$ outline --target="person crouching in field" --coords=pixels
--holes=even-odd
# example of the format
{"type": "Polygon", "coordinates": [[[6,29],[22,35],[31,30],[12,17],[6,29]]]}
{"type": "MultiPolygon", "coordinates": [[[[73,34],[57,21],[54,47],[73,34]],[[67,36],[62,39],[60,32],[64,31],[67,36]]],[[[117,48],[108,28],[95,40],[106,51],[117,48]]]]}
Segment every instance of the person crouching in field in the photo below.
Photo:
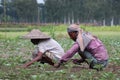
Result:
{"type": "Polygon", "coordinates": [[[67,61],[71,58],[78,52],[81,57],[81,59],[73,59],[73,63],[78,64],[82,63],[83,62],[87,62],[89,64],[89,68],[96,69],[98,70],[103,68],[104,66],[105,68],[108,63],[108,54],[106,49],[102,42],[95,36],[94,36],[88,32],[83,31],[80,27],[79,29],[79,25],[75,24],[73,24],[69,26],[67,30],[70,37],[74,42],[75,40],[75,42],[71,48],[67,51],[65,55],[64,54],[58,63],[53,66],[57,68],[62,64],[62,63],[67,61]]]}
{"type": "Polygon", "coordinates": [[[32,31],[27,34],[23,36],[23,38],[30,39],[33,44],[36,45],[35,51],[34,51],[32,55],[33,57],[33,59],[29,62],[28,62],[21,66],[23,68],[25,68],[29,66],[35,62],[47,63],[53,66],[54,66],[54,63],[60,60],[63,55],[64,55],[64,51],[62,47],[58,44],[58,42],[46,35],[41,32],[37,29],[33,29],[32,31]]]}

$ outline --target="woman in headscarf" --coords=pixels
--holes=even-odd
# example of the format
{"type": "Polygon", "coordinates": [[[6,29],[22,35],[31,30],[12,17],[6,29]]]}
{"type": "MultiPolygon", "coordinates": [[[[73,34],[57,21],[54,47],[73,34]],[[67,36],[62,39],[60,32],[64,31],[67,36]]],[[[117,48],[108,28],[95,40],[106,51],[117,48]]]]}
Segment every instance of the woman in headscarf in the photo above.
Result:
{"type": "Polygon", "coordinates": [[[70,37],[74,42],[75,40],[75,42],[71,48],[67,51],[65,55],[62,56],[62,57],[57,64],[53,65],[57,68],[57,67],[61,67],[59,66],[64,62],[68,61],[70,59],[78,52],[81,57],[81,59],[73,59],[73,63],[78,64],[82,63],[83,62],[87,62],[89,66],[89,68],[95,69],[99,70],[97,69],[102,69],[104,66],[105,68],[108,62],[108,54],[106,49],[102,42],[95,36],[94,36],[88,32],[83,31],[79,26],[80,25],[74,24],[73,24],[71,25],[67,28],[67,31],[70,37]]]}

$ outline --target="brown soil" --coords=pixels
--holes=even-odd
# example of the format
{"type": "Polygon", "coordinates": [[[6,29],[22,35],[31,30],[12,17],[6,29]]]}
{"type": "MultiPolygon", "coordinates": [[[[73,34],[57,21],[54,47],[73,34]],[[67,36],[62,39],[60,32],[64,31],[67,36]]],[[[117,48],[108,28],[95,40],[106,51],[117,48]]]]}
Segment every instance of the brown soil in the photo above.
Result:
{"type": "MultiPolygon", "coordinates": [[[[110,64],[105,68],[102,70],[106,72],[111,72],[117,74],[119,74],[120,76],[120,66],[112,64],[110,64]]],[[[80,71],[84,69],[85,71],[85,69],[90,70],[95,70],[93,69],[89,69],[88,65],[86,64],[82,65],[76,65],[71,68],[71,72],[76,72],[80,71]]],[[[66,68],[68,67],[62,66],[58,68],[49,67],[51,68],[45,70],[51,71],[55,71],[64,69],[68,69],[66,68]]]]}

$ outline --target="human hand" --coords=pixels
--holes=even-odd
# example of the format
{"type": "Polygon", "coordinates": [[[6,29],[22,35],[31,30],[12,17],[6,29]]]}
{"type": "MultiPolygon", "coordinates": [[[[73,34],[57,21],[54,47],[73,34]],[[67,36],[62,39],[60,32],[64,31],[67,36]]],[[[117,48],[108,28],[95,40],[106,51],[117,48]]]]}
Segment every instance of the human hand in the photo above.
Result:
{"type": "Polygon", "coordinates": [[[55,69],[56,68],[59,68],[60,67],[60,63],[58,63],[54,64],[55,69]]]}
{"type": "Polygon", "coordinates": [[[21,68],[21,66],[17,66],[14,68],[19,69],[21,68]]]}
{"type": "Polygon", "coordinates": [[[27,68],[27,65],[22,65],[21,68],[27,68]]]}
{"type": "Polygon", "coordinates": [[[21,66],[17,66],[16,69],[27,68],[27,66],[23,65],[21,66]]]}
{"type": "Polygon", "coordinates": [[[82,65],[80,64],[84,62],[84,60],[82,59],[72,59],[72,62],[75,64],[82,65]]]}

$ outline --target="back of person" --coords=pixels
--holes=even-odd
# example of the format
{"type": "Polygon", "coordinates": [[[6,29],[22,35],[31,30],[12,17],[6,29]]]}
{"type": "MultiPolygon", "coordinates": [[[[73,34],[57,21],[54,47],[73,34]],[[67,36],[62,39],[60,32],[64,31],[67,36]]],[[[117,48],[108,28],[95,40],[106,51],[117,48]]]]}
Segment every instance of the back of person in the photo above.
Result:
{"type": "Polygon", "coordinates": [[[108,54],[106,49],[102,42],[97,38],[93,40],[92,40],[88,46],[87,47],[87,52],[88,50],[91,54],[92,52],[92,54],[96,59],[101,61],[102,60],[107,60],[108,58],[108,54]]]}
{"type": "Polygon", "coordinates": [[[47,40],[45,40],[39,43],[37,47],[38,51],[42,52],[43,53],[49,52],[53,54],[55,58],[56,57],[57,59],[61,59],[61,58],[64,54],[64,50],[63,49],[60,45],[59,43],[58,45],[58,42],[51,38],[47,40]]]}

